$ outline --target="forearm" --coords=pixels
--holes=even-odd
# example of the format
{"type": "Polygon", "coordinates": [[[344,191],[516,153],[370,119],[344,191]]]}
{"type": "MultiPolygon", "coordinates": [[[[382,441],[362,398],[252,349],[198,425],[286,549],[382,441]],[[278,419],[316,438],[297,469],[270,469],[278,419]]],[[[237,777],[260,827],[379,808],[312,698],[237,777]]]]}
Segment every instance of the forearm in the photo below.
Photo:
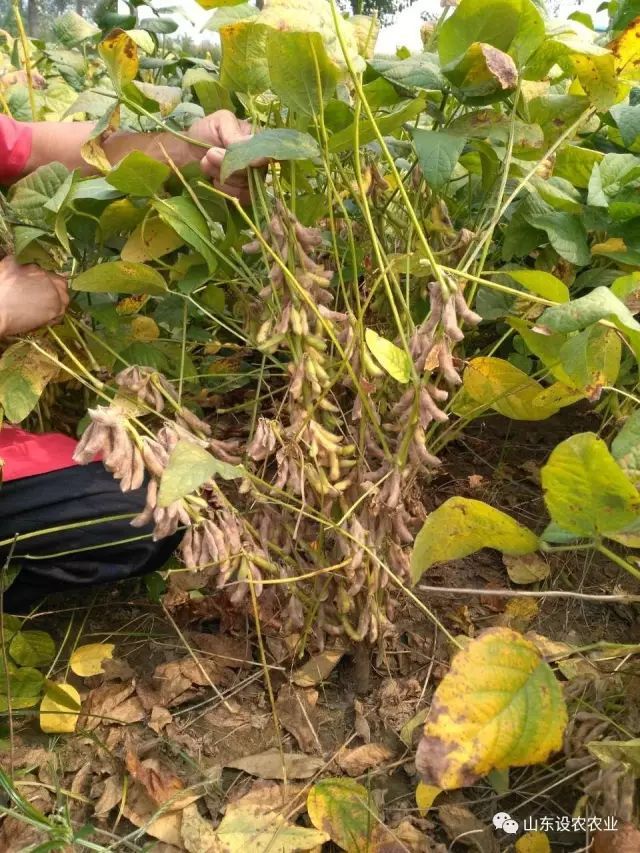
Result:
{"type": "MultiPolygon", "coordinates": [[[[78,169],[85,175],[93,174],[96,170],[84,161],[81,154],[82,145],[89,139],[94,129],[94,122],[55,123],[37,122],[30,125],[33,134],[31,154],[27,163],[24,174],[28,174],[43,165],[58,161],[70,169],[78,169]]],[[[129,153],[135,150],[140,151],[158,160],[164,161],[170,158],[179,168],[201,158],[205,150],[201,145],[189,143],[167,132],[149,133],[135,133],[123,131],[112,134],[102,145],[110,164],[115,165],[129,153]]]]}

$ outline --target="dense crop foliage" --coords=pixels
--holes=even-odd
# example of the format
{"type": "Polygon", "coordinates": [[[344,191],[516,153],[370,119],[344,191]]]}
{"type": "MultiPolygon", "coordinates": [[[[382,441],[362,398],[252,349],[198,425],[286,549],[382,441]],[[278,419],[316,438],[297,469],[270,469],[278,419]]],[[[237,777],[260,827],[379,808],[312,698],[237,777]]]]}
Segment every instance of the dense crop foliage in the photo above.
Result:
{"type": "MultiPolygon", "coordinates": [[[[99,123],[84,156],[103,174],[87,179],[54,163],[17,183],[3,204],[17,258],[67,272],[76,298],[63,326],[12,343],[0,360],[0,399],[7,421],[33,420],[83,431],[79,458],[88,462],[98,449],[125,491],[151,477],[143,520],[154,519],[158,537],[185,527],[180,559],[189,570],[168,578],[173,605],[221,588],[234,606],[266,614],[305,648],[320,648],[337,634],[355,641],[393,641],[397,595],[432,566],[490,546],[510,556],[573,546],[601,551],[636,578],[640,574],[627,550],[640,546],[640,417],[635,411],[640,335],[640,20],[637,2],[610,3],[611,30],[597,34],[584,16],[558,22],[533,0],[464,0],[447,6],[421,55],[374,56],[377,21],[360,16],[347,20],[326,0],[271,0],[264,7],[207,1],[222,42],[221,67],[165,49],[162,24],[141,31],[133,18],[106,34],[68,14],[55,30],[64,46],[4,39],[1,63],[28,68],[30,76],[2,91],[2,107],[19,119],[95,118],[99,123]],[[541,474],[549,521],[540,537],[500,511],[478,501],[454,497],[425,519],[422,496],[443,459],[456,467],[448,446],[472,420],[498,414],[514,420],[540,421],[578,404],[602,415],[603,437],[581,432],[558,445],[541,474]],[[270,162],[266,175],[252,170],[250,204],[243,205],[201,179],[196,166],[180,171],[137,152],[111,168],[100,143],[117,128],[183,133],[198,116],[223,107],[252,120],[256,135],[226,153],[222,179],[264,157],[270,162]],[[47,86],[28,86],[36,70],[47,86]]],[[[543,694],[536,733],[498,756],[474,742],[468,719],[442,719],[477,683],[443,682],[442,712],[431,718],[420,755],[422,774],[443,787],[458,787],[492,770],[544,760],[559,744],[565,711],[551,672],[530,642],[504,633],[469,651],[465,677],[491,671],[491,642],[506,644],[534,682],[512,685],[516,707],[520,689],[543,694]]]]}

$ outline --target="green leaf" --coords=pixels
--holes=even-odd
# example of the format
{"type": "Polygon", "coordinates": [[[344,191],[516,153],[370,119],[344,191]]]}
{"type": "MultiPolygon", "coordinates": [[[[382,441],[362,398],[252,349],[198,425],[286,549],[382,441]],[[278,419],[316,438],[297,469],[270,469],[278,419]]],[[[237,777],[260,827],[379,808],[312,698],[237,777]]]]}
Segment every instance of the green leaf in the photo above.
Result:
{"type": "Polygon", "coordinates": [[[622,354],[622,342],[616,330],[599,326],[592,326],[569,338],[562,346],[559,353],[562,366],[569,378],[569,385],[582,391],[589,400],[596,401],[600,399],[602,388],[614,384],[619,374],[622,354]]]}
{"type": "Polygon", "coordinates": [[[403,88],[440,91],[446,87],[446,82],[441,72],[438,58],[435,54],[421,53],[409,57],[403,60],[394,59],[383,57],[375,57],[369,64],[374,70],[392,83],[403,88]]]}
{"type": "Polygon", "coordinates": [[[442,189],[449,181],[467,141],[465,137],[454,135],[441,131],[433,131],[416,128],[412,132],[414,143],[421,168],[430,187],[436,192],[442,189]]]}
{"type": "Polygon", "coordinates": [[[133,151],[124,158],[106,177],[107,182],[127,195],[145,197],[153,196],[161,190],[171,173],[169,166],[139,151],[133,151]]]}
{"type": "Polygon", "coordinates": [[[570,301],[570,295],[568,287],[559,279],[550,273],[540,270],[522,269],[524,270],[510,270],[504,270],[508,276],[520,284],[527,290],[554,302],[563,303],[570,301]]]}
{"type": "Polygon", "coordinates": [[[412,581],[417,582],[425,572],[434,565],[462,558],[484,548],[492,548],[509,555],[529,554],[537,549],[538,541],[535,534],[504,513],[483,502],[461,497],[452,497],[428,516],[416,539],[411,559],[412,581]]]}
{"type": "Polygon", "coordinates": [[[543,42],[545,35],[545,26],[541,15],[531,0],[462,0],[439,30],[438,47],[441,63],[445,65],[460,57],[475,42],[484,42],[512,56],[518,64],[523,64],[543,42]]]}
{"type": "Polygon", "coordinates": [[[601,207],[607,207],[611,198],[615,196],[624,188],[632,183],[637,183],[640,178],[640,159],[631,154],[607,154],[594,168],[589,183],[588,203],[592,206],[601,207]]]}
{"type": "Polygon", "coordinates": [[[72,281],[72,288],[77,291],[102,293],[149,294],[164,294],[167,290],[167,285],[163,277],[153,268],[143,264],[120,261],[113,261],[100,264],[82,273],[72,281]]]}
{"type": "Polygon", "coordinates": [[[10,670],[8,680],[4,671],[0,675],[0,712],[5,712],[10,709],[22,709],[32,707],[37,704],[40,695],[44,684],[44,677],[41,672],[31,667],[22,667],[10,670]]]}
{"type": "Polygon", "coordinates": [[[53,351],[50,358],[45,353],[51,348],[42,341],[39,347],[46,352],[41,352],[27,340],[17,342],[6,349],[0,358],[0,402],[7,420],[12,423],[19,423],[26,419],[38,403],[44,390],[51,380],[58,375],[59,370],[53,351]]]}
{"type": "Polygon", "coordinates": [[[214,272],[218,264],[217,256],[211,246],[214,241],[222,239],[222,232],[220,227],[217,223],[213,223],[213,229],[217,229],[213,234],[205,217],[191,199],[185,196],[179,196],[168,199],[156,199],[152,204],[163,222],[181,237],[186,243],[194,248],[204,259],[210,272],[214,272]]]}
{"type": "Polygon", "coordinates": [[[14,661],[22,666],[31,667],[43,666],[49,664],[55,656],[56,648],[54,641],[48,633],[41,631],[32,631],[28,630],[18,632],[11,641],[9,648],[9,652],[14,661]]]}
{"type": "Polygon", "coordinates": [[[617,462],[636,486],[640,485],[640,411],[635,411],[626,421],[623,427],[613,441],[611,447],[611,451],[617,462]]]}
{"type": "Polygon", "coordinates": [[[70,172],[66,167],[59,163],[55,162],[39,168],[13,185],[9,197],[10,204],[18,219],[24,224],[46,227],[54,220],[53,212],[46,207],[47,203],[52,199],[69,178],[70,172]]]}
{"type": "Polygon", "coordinates": [[[377,808],[370,792],[364,786],[352,779],[342,778],[328,778],[316,783],[309,792],[307,799],[307,810],[312,824],[319,830],[325,832],[336,845],[349,853],[363,853],[371,849],[372,834],[377,824],[377,808]]]}
{"type": "Polygon", "coordinates": [[[616,123],[623,141],[626,146],[630,148],[640,136],[640,105],[631,106],[626,104],[619,104],[611,108],[610,112],[616,123]]]}
{"type": "Polygon", "coordinates": [[[559,255],[569,262],[578,266],[587,266],[591,260],[591,255],[587,241],[586,231],[580,219],[568,213],[554,211],[550,213],[533,214],[528,219],[529,223],[535,228],[546,233],[550,243],[559,255]]]}
{"type": "Polygon", "coordinates": [[[572,145],[567,145],[558,150],[554,171],[554,175],[565,179],[578,188],[588,188],[593,169],[605,157],[601,152],[572,145]]]}
{"type": "Polygon", "coordinates": [[[270,29],[266,43],[266,53],[272,90],[278,95],[284,105],[304,115],[316,115],[320,113],[322,106],[327,104],[334,93],[341,73],[339,69],[328,57],[322,37],[317,32],[289,32],[270,29]]]}
{"type": "Polygon", "coordinates": [[[425,782],[449,790],[472,785],[495,769],[500,770],[546,762],[551,754],[561,749],[568,716],[562,690],[551,669],[533,643],[508,628],[499,627],[486,630],[455,656],[450,669],[436,690],[416,757],[416,768],[425,782]]]}
{"type": "Polygon", "coordinates": [[[238,479],[244,475],[244,469],[240,466],[234,466],[217,459],[197,444],[185,440],[179,441],[169,457],[169,461],[161,480],[158,497],[158,506],[166,507],[195,491],[215,476],[219,476],[226,480],[238,479]]]}
{"type": "Polygon", "coordinates": [[[405,384],[410,381],[412,364],[409,355],[390,341],[381,336],[372,329],[367,328],[365,334],[366,343],[371,353],[390,376],[399,382],[405,384]]]}
{"type": "Polygon", "coordinates": [[[580,192],[568,181],[563,178],[557,177],[553,177],[545,180],[535,177],[531,183],[536,189],[541,198],[552,207],[558,210],[570,213],[581,214],[583,209],[582,201],[580,192]]]}
{"type": "Polygon", "coordinates": [[[564,530],[585,538],[614,534],[628,526],[636,519],[640,508],[640,495],[610,453],[605,443],[593,433],[582,433],[574,435],[556,447],[541,472],[546,506],[553,521],[564,530]]]}
{"type": "Polygon", "coordinates": [[[628,336],[637,358],[640,358],[640,326],[624,303],[619,299],[607,287],[598,287],[586,295],[565,304],[546,309],[538,321],[538,325],[554,332],[566,333],[581,330],[601,320],[608,320],[628,336]]]}
{"type": "MultiPolygon", "coordinates": [[[[368,144],[377,138],[376,130],[384,136],[389,135],[399,130],[407,122],[414,121],[424,110],[427,102],[422,98],[418,97],[392,113],[376,118],[375,125],[370,120],[360,121],[358,129],[358,140],[360,146],[368,144]]],[[[330,152],[335,154],[352,149],[356,141],[356,124],[352,124],[332,135],[329,141],[328,148],[330,152]]]]}
{"type": "Polygon", "coordinates": [[[221,181],[225,182],[231,174],[247,169],[253,162],[263,159],[271,159],[279,161],[302,160],[313,159],[320,156],[320,149],[315,139],[306,133],[291,129],[268,129],[260,132],[245,141],[234,143],[228,148],[221,169],[221,181]]]}

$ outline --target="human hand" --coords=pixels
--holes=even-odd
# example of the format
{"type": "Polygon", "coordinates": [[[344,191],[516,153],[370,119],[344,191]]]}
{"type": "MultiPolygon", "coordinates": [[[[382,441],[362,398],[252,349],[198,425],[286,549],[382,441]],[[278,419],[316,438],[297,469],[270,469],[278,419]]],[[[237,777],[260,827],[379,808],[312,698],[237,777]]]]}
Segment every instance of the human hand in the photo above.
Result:
{"type": "Polygon", "coordinates": [[[13,256],[7,256],[0,263],[0,337],[23,334],[34,330],[42,326],[58,322],[62,319],[69,302],[66,280],[33,264],[21,266],[13,256]]]}
{"type": "MultiPolygon", "coordinates": [[[[250,122],[238,119],[231,111],[220,110],[194,123],[189,134],[194,138],[211,146],[201,161],[202,171],[212,182],[215,187],[245,203],[250,200],[248,172],[244,171],[231,174],[223,184],[220,177],[221,166],[227,149],[231,144],[247,140],[253,135],[253,129],[250,122]]],[[[265,167],[268,161],[264,159],[254,161],[251,165],[257,168],[265,167]]]]}

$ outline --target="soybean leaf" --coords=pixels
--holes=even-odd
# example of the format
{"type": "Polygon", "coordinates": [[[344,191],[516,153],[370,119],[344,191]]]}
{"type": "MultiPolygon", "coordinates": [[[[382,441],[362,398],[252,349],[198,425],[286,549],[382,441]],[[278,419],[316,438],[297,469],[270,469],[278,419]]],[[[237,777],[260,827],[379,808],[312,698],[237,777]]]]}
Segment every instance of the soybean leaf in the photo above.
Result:
{"type": "Polygon", "coordinates": [[[538,325],[554,332],[567,333],[583,329],[602,320],[608,320],[627,335],[637,357],[640,358],[640,326],[625,304],[607,288],[602,286],[596,288],[586,295],[565,304],[546,309],[539,319],[538,325]]]}
{"type": "Polygon", "coordinates": [[[438,47],[441,63],[448,64],[463,54],[475,42],[483,42],[509,54],[520,64],[525,62],[543,42],[545,37],[545,25],[539,11],[531,0],[462,0],[454,12],[444,23],[440,29],[438,47]]]}
{"type": "Polygon", "coordinates": [[[116,91],[120,91],[136,77],[139,68],[138,49],[134,40],[123,29],[115,29],[108,35],[100,45],[98,49],[101,57],[105,63],[110,77],[116,91]]]}
{"type": "Polygon", "coordinates": [[[580,219],[568,213],[555,211],[551,213],[534,214],[527,219],[533,227],[546,233],[549,241],[561,257],[578,266],[585,266],[590,263],[591,255],[587,241],[586,231],[580,219]]]}
{"type": "Polygon", "coordinates": [[[318,32],[289,32],[270,29],[266,43],[267,59],[272,90],[278,95],[285,106],[305,115],[317,115],[335,91],[340,74],[339,68],[328,58],[322,38],[318,32]]]}
{"type": "Polygon", "coordinates": [[[537,294],[547,299],[555,302],[564,303],[570,301],[570,295],[568,287],[559,279],[550,273],[540,270],[522,269],[524,270],[512,270],[510,269],[506,271],[510,278],[516,281],[529,291],[537,294]]]}
{"type": "Polygon", "coordinates": [[[105,293],[148,294],[164,294],[167,290],[167,285],[163,277],[153,268],[143,264],[123,261],[113,261],[100,264],[82,273],[72,281],[72,288],[77,291],[105,293]]]}
{"type": "Polygon", "coordinates": [[[463,100],[474,103],[487,103],[510,94],[518,84],[518,72],[512,57],[488,44],[474,42],[461,57],[443,67],[443,72],[456,88],[459,95],[463,100]]]}
{"type": "MultiPolygon", "coordinates": [[[[257,805],[239,803],[228,805],[224,816],[215,832],[215,847],[210,848],[223,853],[237,853],[244,850],[254,853],[268,853],[275,850],[285,853],[294,853],[298,851],[316,850],[329,840],[328,834],[319,830],[295,825],[289,822],[280,814],[275,811],[265,811],[257,805]]],[[[193,851],[205,849],[201,846],[188,848],[193,851]]]]}
{"type": "Polygon", "coordinates": [[[13,660],[22,666],[33,667],[48,665],[54,658],[56,649],[55,644],[51,636],[43,631],[34,631],[28,630],[18,632],[13,638],[9,647],[9,652],[13,660]]]}
{"type": "Polygon", "coordinates": [[[47,203],[52,199],[68,179],[70,174],[68,169],[60,163],[54,162],[41,167],[13,185],[9,198],[12,209],[23,223],[46,228],[53,220],[53,212],[46,207],[47,203]]]}
{"type": "Polygon", "coordinates": [[[423,53],[401,59],[392,59],[384,57],[375,57],[370,63],[371,67],[386,79],[395,84],[407,88],[431,90],[438,91],[446,88],[446,81],[441,73],[438,58],[435,54],[423,53]]]}
{"type": "Polygon", "coordinates": [[[227,90],[251,94],[260,94],[270,87],[269,71],[266,56],[266,44],[267,28],[256,24],[251,20],[239,20],[220,29],[222,52],[222,59],[220,71],[220,82],[227,90]]]}
{"type": "Polygon", "coordinates": [[[316,783],[309,792],[307,799],[307,810],[312,824],[319,830],[325,832],[336,845],[349,853],[357,853],[371,849],[372,833],[377,823],[377,809],[370,792],[364,786],[352,779],[342,778],[328,778],[316,783]]]}
{"type": "Polygon", "coordinates": [[[306,133],[291,129],[266,129],[244,141],[232,144],[227,150],[221,169],[221,181],[225,181],[233,173],[244,170],[250,166],[253,162],[265,159],[271,159],[279,161],[306,160],[320,156],[320,149],[315,139],[306,133]]]}
{"type": "Polygon", "coordinates": [[[158,496],[158,506],[166,507],[195,491],[215,476],[219,476],[226,480],[236,479],[243,476],[243,470],[241,466],[235,466],[216,459],[209,453],[198,445],[187,441],[179,441],[170,456],[161,480],[158,496]]]}
{"type": "Polygon", "coordinates": [[[416,766],[424,781],[449,790],[471,785],[492,771],[546,762],[550,755],[561,748],[568,717],[562,691],[551,669],[531,642],[512,630],[500,627],[487,630],[454,657],[450,670],[436,690],[416,757],[416,766]]]}
{"type": "Polygon", "coordinates": [[[215,7],[208,7],[217,9],[213,14],[206,24],[206,28],[213,31],[218,32],[224,27],[237,22],[254,18],[258,16],[259,10],[254,6],[249,4],[243,0],[239,0],[239,2],[230,5],[215,7]]]}
{"type": "Polygon", "coordinates": [[[103,661],[113,658],[114,645],[110,643],[94,643],[77,647],[72,654],[69,663],[71,670],[77,675],[84,677],[103,674],[103,661]]]}
{"type": "Polygon", "coordinates": [[[535,534],[504,513],[481,501],[453,496],[428,516],[416,539],[411,559],[411,571],[414,582],[418,581],[424,572],[436,564],[462,558],[484,548],[493,548],[511,556],[530,553],[537,549],[538,541],[535,534]]]}
{"type": "Polygon", "coordinates": [[[145,197],[155,195],[161,189],[171,173],[169,166],[138,151],[133,151],[124,158],[106,177],[107,182],[127,195],[145,197]]]}
{"type": "Polygon", "coordinates": [[[640,411],[635,411],[627,420],[621,430],[612,442],[611,449],[614,458],[627,475],[636,485],[640,485],[640,411]]]}
{"type": "Polygon", "coordinates": [[[158,218],[148,218],[138,225],[127,240],[121,251],[121,257],[123,261],[139,263],[161,258],[183,245],[185,241],[175,230],[158,218]]]}
{"type": "Polygon", "coordinates": [[[57,734],[71,733],[75,731],[80,709],[80,696],[78,692],[72,685],[64,683],[60,684],[48,682],[46,691],[40,706],[40,726],[43,732],[57,734]]]}
{"type": "Polygon", "coordinates": [[[381,336],[372,329],[367,329],[365,333],[366,344],[372,354],[387,373],[398,381],[404,384],[408,382],[411,376],[411,362],[408,354],[390,341],[381,336]]]}
{"type": "Polygon", "coordinates": [[[614,534],[632,524],[637,518],[640,511],[640,495],[609,451],[605,443],[593,433],[581,433],[572,436],[556,447],[541,472],[545,503],[552,520],[565,531],[586,538],[614,534]]]}
{"type": "Polygon", "coordinates": [[[19,423],[26,419],[36,406],[46,386],[58,375],[59,368],[52,352],[48,357],[49,346],[42,341],[39,350],[28,341],[20,341],[7,348],[0,358],[0,402],[7,420],[12,423],[19,423]]]}
{"type": "Polygon", "coordinates": [[[190,198],[179,196],[168,199],[156,199],[152,204],[163,222],[179,235],[203,257],[207,264],[210,273],[215,271],[218,263],[216,255],[211,245],[215,239],[221,239],[221,230],[219,224],[214,223],[211,231],[207,221],[202,213],[190,198]]]}
{"type": "Polygon", "coordinates": [[[453,135],[442,131],[432,131],[417,128],[413,130],[412,134],[419,162],[424,175],[430,187],[436,192],[442,189],[448,182],[463,151],[467,141],[464,136],[453,135]]]}

